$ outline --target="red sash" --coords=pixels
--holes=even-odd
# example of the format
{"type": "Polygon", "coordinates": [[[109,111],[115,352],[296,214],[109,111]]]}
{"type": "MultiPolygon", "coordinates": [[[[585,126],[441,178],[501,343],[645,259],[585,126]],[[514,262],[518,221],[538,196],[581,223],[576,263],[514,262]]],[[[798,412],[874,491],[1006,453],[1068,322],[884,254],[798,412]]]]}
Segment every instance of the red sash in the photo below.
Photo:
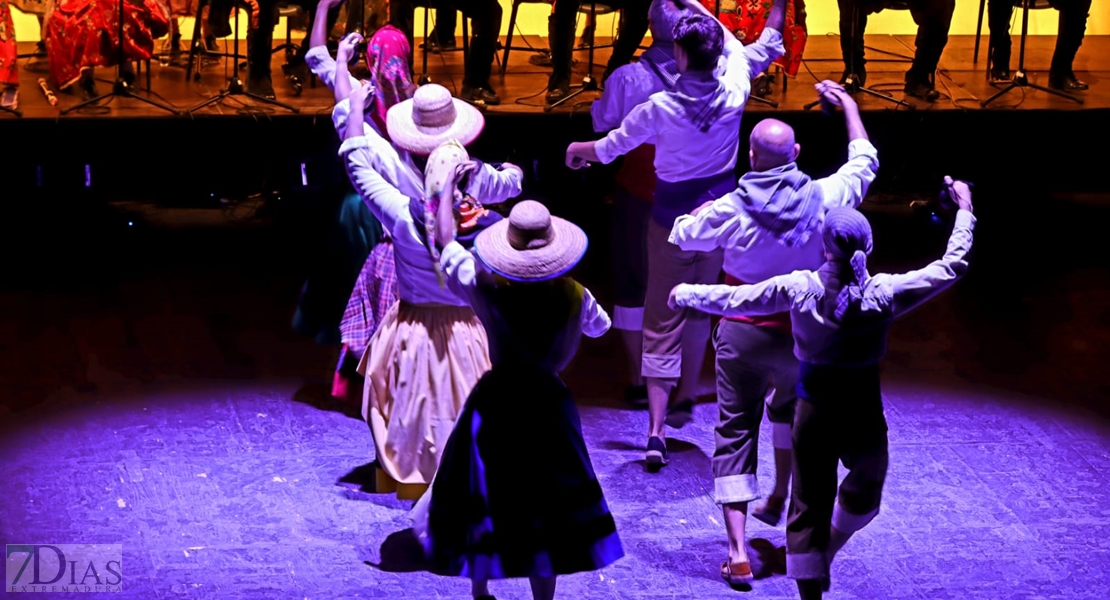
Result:
{"type": "Polygon", "coordinates": [[[617,184],[635,198],[642,199],[650,204],[653,200],[657,181],[654,164],[655,146],[650,144],[644,144],[629,152],[625,157],[620,169],[615,178],[617,184]]]}
{"type": "MultiPolygon", "coordinates": [[[[792,333],[790,312],[784,312],[771,315],[756,317],[741,316],[729,317],[725,317],[727,320],[746,323],[759,327],[766,327],[779,330],[788,333],[792,333]]],[[[726,273],[725,276],[725,285],[734,286],[744,285],[745,283],[726,273]]]]}

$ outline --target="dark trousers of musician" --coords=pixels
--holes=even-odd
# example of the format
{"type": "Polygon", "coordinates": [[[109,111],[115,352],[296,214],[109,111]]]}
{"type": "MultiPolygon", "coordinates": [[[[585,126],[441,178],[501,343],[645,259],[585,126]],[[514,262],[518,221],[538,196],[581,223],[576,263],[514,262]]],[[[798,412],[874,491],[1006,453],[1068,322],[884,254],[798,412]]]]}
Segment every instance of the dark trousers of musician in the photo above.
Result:
{"type": "MultiPolygon", "coordinates": [[[[466,59],[464,84],[477,88],[488,88],[491,71],[503,15],[503,10],[498,0],[452,0],[448,2],[432,1],[431,6],[436,9],[436,25],[429,37],[438,44],[445,45],[448,39],[453,40],[456,18],[455,11],[461,11],[465,18],[470,19],[470,30],[471,36],[469,52],[466,59]]],[[[402,31],[410,40],[414,39],[414,14],[417,4],[412,0],[393,0],[390,5],[390,23],[402,31]]]]}
{"type": "MultiPolygon", "coordinates": [[[[1081,46],[1085,33],[1087,20],[1092,4],[1091,0],[1053,0],[1050,4],[1059,11],[1058,34],[1050,71],[1053,76],[1066,77],[1073,75],[1073,62],[1081,46]]],[[[1009,70],[1012,45],[1010,27],[1015,8],[1013,0],[988,0],[988,20],[990,35],[991,69],[1005,71],[1009,70]]],[[[1019,21],[1015,28],[1020,33],[1020,13],[1019,21]]]]}
{"type": "Polygon", "coordinates": [[[787,576],[802,580],[821,580],[828,578],[830,557],[826,556],[832,526],[845,533],[853,533],[863,528],[878,514],[888,466],[888,447],[887,428],[880,391],[878,366],[854,367],[815,365],[802,363],[793,428],[794,459],[791,501],[787,526],[787,576]],[[843,463],[849,472],[837,491],[838,463],[843,463]]]}
{"type": "MultiPolygon", "coordinates": [[[[553,71],[549,84],[549,89],[569,85],[571,79],[576,23],[580,13],[580,9],[588,11],[591,3],[581,0],[556,0],[550,24],[550,31],[553,71]]],[[[630,62],[648,30],[648,13],[650,6],[650,0],[615,0],[604,3],[608,6],[622,10],[621,23],[606,71],[606,75],[621,66],[630,62]]]]}
{"type": "MultiPolygon", "coordinates": [[[[906,81],[931,81],[947,42],[956,0],[911,0],[902,4],[907,5],[918,29],[915,43],[916,49],[912,65],[906,76],[906,81]]],[[[857,76],[865,72],[864,35],[869,13],[878,12],[888,6],[889,2],[870,0],[838,0],[840,14],[839,25],[842,54],[847,70],[855,69],[857,76]],[[853,14],[856,18],[853,30],[853,14]]]]}

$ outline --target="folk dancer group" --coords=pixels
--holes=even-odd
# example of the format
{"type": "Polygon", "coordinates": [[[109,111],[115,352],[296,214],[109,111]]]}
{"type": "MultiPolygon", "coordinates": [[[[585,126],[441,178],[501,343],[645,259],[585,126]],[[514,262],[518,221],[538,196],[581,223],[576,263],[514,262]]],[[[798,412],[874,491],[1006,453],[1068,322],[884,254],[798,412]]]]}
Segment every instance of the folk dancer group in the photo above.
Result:
{"type": "MultiPolygon", "coordinates": [[[[744,543],[748,505],[762,496],[756,474],[759,427],[765,408],[771,421],[777,475],[772,491],[752,515],[773,525],[787,519],[787,569],[803,598],[819,598],[830,587],[829,564],[849,538],[876,517],[887,469],[887,438],[878,369],[891,321],[954,283],[966,269],[975,220],[966,183],[945,179],[956,222],[944,257],[921,270],[895,275],[868,273],[871,227],[857,208],[877,173],[879,162],[851,95],[831,80],[815,86],[826,110],[845,114],[849,160],[833,175],[815,180],[797,168],[800,147],[789,125],[771,118],[758,123],[750,137],[749,171],[737,181],[733,174],[739,151],[737,132],[753,78],[782,56],[786,0],[774,0],[760,38],[745,47],[695,0],[654,0],[649,13],[654,42],[639,61],[616,69],[592,113],[602,140],[570,144],[566,163],[574,169],[624,156],[615,236],[623,245],[619,269],[639,274],[620,279],[615,324],[626,333],[634,379],[644,381],[649,412],[646,460],[657,468],[667,465],[666,427],[688,421],[696,371],[712,332],[716,355],[719,418],[714,456],[715,498],[724,511],[729,550],[720,575],[732,585],[754,580],[744,543]],[[838,463],[850,471],[838,490],[838,463]],[[708,315],[725,317],[713,333],[708,315]]],[[[344,322],[344,344],[357,355],[364,382],[362,409],[376,448],[379,489],[414,501],[413,521],[434,573],[470,578],[475,599],[490,598],[489,580],[528,577],[535,599],[553,598],[558,576],[602,568],[624,556],[616,525],[593,469],[571,393],[560,378],[583,336],[600,337],[614,324],[591,293],[569,276],[589,246],[584,232],[533,200],[518,201],[505,219],[487,207],[521,195],[523,174],[516,165],[484,163],[465,149],[481,135],[482,113],[433,83],[416,88],[409,77],[410,46],[404,33],[386,26],[367,41],[368,82],[349,74],[360,36],[345,37],[334,60],[318,36],[307,54],[308,64],[337,97],[332,119],[342,140],[340,155],[351,181],[389,237],[367,260],[344,322]]]]}

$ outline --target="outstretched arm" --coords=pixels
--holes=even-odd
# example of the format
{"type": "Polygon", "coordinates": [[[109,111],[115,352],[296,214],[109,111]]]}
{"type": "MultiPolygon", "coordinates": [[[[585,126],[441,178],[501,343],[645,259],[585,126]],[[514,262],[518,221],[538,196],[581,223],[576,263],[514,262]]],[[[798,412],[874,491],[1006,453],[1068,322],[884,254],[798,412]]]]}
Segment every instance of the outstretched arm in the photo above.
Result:
{"type": "Polygon", "coordinates": [[[821,100],[828,111],[839,107],[843,110],[849,140],[848,151],[849,160],[832,176],[816,181],[822,190],[824,208],[829,209],[840,206],[857,207],[861,204],[877,174],[879,162],[877,149],[870,143],[867,133],[861,121],[858,106],[852,97],[837,83],[827,80],[815,85],[821,100]]]}
{"type": "Polygon", "coordinates": [[[342,4],[344,0],[320,0],[317,5],[309,37],[309,48],[326,47],[328,30],[328,16],[331,9],[342,4]]]}
{"type": "Polygon", "coordinates": [[[949,287],[966,272],[968,266],[966,258],[973,242],[973,231],[976,220],[973,214],[970,192],[966,183],[946,177],[945,181],[949,194],[958,209],[953,230],[944,256],[922,269],[899,275],[888,275],[880,285],[884,286],[888,285],[892,296],[894,316],[899,316],[918,306],[949,287]]]}
{"type": "Polygon", "coordinates": [[[738,286],[680,284],[671,291],[668,304],[672,309],[683,308],[690,308],[706,313],[723,316],[765,316],[790,311],[795,288],[806,283],[795,279],[806,276],[802,273],[793,273],[772,278],[759,284],[738,286]]]}
{"type": "Polygon", "coordinates": [[[637,106],[623,119],[619,128],[612,131],[600,140],[592,142],[577,142],[570,144],[567,151],[566,164],[569,168],[576,169],[587,167],[591,162],[606,164],[613,162],[616,158],[629,152],[643,144],[653,142],[656,134],[654,127],[654,103],[649,99],[637,106]]]}

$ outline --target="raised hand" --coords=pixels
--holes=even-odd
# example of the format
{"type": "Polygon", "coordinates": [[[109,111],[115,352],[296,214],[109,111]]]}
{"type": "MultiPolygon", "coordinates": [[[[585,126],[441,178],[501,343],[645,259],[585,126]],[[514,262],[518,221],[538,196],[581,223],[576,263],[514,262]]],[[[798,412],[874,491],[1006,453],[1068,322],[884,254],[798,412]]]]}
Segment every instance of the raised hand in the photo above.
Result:
{"type": "Polygon", "coordinates": [[[973,212],[972,196],[969,184],[963,181],[955,180],[949,176],[945,176],[944,181],[945,188],[947,192],[947,197],[951,203],[955,204],[956,208],[970,212],[973,212]]]}
{"type": "Polygon", "coordinates": [[[346,36],[339,42],[336,59],[336,63],[349,63],[353,57],[357,56],[357,47],[364,39],[362,35],[357,32],[352,32],[346,36]]]}
{"type": "Polygon", "coordinates": [[[318,4],[318,8],[326,10],[329,10],[334,7],[343,4],[346,0],[319,0],[318,4]]]}
{"type": "Polygon", "coordinates": [[[842,107],[846,105],[855,103],[854,99],[847,92],[844,87],[830,80],[825,80],[815,84],[815,88],[822,100],[833,106],[842,107]]]}

